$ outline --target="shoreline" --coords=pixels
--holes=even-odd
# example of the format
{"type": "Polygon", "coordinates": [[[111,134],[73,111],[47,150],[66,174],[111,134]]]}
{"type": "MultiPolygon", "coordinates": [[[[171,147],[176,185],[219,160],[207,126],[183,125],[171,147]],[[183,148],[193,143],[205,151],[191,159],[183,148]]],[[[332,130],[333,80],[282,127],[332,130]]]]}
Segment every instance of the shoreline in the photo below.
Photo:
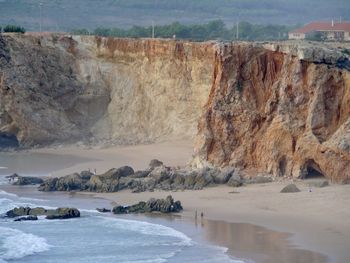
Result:
{"type": "Polygon", "coordinates": [[[135,194],[128,191],[113,193],[97,193],[92,196],[107,199],[113,203],[130,204],[153,197],[160,198],[170,194],[177,200],[181,201],[184,207],[183,216],[193,220],[195,211],[203,211],[205,219],[220,222],[238,224],[248,224],[283,234],[288,241],[290,247],[319,253],[328,257],[328,262],[346,263],[350,255],[348,248],[350,240],[350,227],[347,222],[348,214],[345,202],[341,213],[332,216],[329,212],[323,213],[321,209],[308,209],[308,204],[316,202],[319,195],[325,195],[320,202],[328,200],[323,206],[330,207],[337,201],[330,196],[349,196],[350,186],[333,185],[325,188],[316,189],[311,193],[307,192],[308,187],[302,182],[296,184],[302,189],[302,193],[282,194],[278,192],[286,184],[280,182],[257,185],[251,185],[234,189],[240,194],[232,194],[233,187],[219,186],[197,191],[171,192],[160,191],[140,193],[135,194]],[[281,194],[282,201],[266,203],[266,196],[256,200],[254,205],[251,201],[245,204],[246,200],[266,190],[268,198],[275,198],[281,194]],[[293,211],[292,207],[299,202],[303,201],[293,211]],[[308,198],[312,199],[308,202],[304,200],[308,198]],[[284,210],[280,208],[286,206],[284,210]],[[241,195],[243,198],[237,197],[241,195]]]}
{"type": "MultiPolygon", "coordinates": [[[[191,210],[185,208],[182,213],[168,214],[153,213],[149,214],[131,214],[123,215],[101,214],[121,219],[141,221],[170,227],[183,233],[194,241],[204,245],[208,245],[224,249],[226,254],[230,256],[234,260],[244,260],[244,262],[265,263],[284,263],[295,262],[297,257],[299,263],[323,263],[327,262],[327,256],[301,247],[294,247],[294,243],[289,240],[292,234],[273,230],[268,228],[253,224],[241,222],[230,222],[223,220],[212,219],[205,216],[202,220],[198,214],[198,220],[194,220],[194,216],[191,210]]],[[[29,186],[20,187],[22,186],[2,185],[0,189],[17,195],[21,197],[44,199],[51,202],[55,201],[54,205],[60,205],[56,202],[67,202],[80,209],[92,209],[94,205],[99,206],[110,203],[112,207],[115,202],[114,196],[118,193],[106,194],[99,194],[87,192],[38,192],[35,187],[29,186]],[[85,207],[79,207],[79,204],[85,207]]],[[[157,192],[164,197],[169,192],[157,192]]],[[[127,193],[133,195],[139,194],[127,193]]]]}
{"type": "MultiPolygon", "coordinates": [[[[170,194],[177,200],[181,201],[185,209],[183,216],[193,220],[195,210],[204,212],[204,218],[218,222],[227,222],[225,227],[220,226],[219,229],[227,229],[227,225],[231,223],[237,224],[251,224],[284,234],[285,239],[289,240],[289,247],[317,252],[329,256],[329,262],[347,263],[350,256],[348,245],[350,241],[350,226],[347,221],[350,216],[347,202],[350,198],[350,185],[333,185],[323,188],[314,188],[312,193],[308,192],[307,182],[303,181],[296,182],[297,186],[303,191],[299,193],[283,194],[278,192],[290,182],[286,181],[263,184],[257,184],[236,188],[225,186],[210,187],[197,191],[189,191],[167,192],[161,191],[138,193],[133,193],[126,191],[108,194],[87,192],[82,194],[92,197],[102,198],[114,202],[125,205],[147,200],[151,197],[164,198],[170,194]]],[[[51,175],[56,176],[66,175],[72,172],[76,172],[97,166],[99,172],[104,172],[113,167],[119,167],[125,165],[131,165],[135,170],[145,168],[151,159],[159,159],[169,166],[185,166],[192,153],[192,143],[188,141],[181,141],[165,142],[157,144],[90,149],[71,147],[36,149],[30,152],[43,154],[48,153],[62,155],[70,154],[81,158],[87,158],[92,161],[80,163],[68,168],[55,170],[51,175]]],[[[270,243],[277,242],[269,239],[270,243]]]]}

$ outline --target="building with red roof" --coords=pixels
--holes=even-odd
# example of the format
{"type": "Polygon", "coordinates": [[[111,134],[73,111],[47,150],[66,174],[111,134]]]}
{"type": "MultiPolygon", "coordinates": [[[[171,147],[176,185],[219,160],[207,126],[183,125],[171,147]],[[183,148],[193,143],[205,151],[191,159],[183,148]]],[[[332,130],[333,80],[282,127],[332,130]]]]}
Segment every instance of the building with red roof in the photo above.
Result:
{"type": "Polygon", "coordinates": [[[308,24],[301,28],[289,32],[289,39],[304,39],[308,36],[313,34],[320,33],[324,39],[329,40],[346,41],[350,41],[350,22],[337,22],[332,21],[328,22],[313,22],[308,24]]]}

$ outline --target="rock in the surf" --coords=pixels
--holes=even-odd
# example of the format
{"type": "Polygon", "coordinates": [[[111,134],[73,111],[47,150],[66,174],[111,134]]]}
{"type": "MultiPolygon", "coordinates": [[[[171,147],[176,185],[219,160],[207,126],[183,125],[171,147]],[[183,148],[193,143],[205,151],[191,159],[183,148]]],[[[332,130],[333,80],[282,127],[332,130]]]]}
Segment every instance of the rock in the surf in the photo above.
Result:
{"type": "Polygon", "coordinates": [[[158,199],[152,198],[150,199],[146,202],[142,201],[136,204],[129,206],[123,206],[119,205],[113,208],[113,213],[116,214],[138,213],[154,212],[169,213],[175,213],[179,212],[183,210],[183,208],[180,201],[175,202],[171,195],[169,196],[164,199],[158,199]]]}

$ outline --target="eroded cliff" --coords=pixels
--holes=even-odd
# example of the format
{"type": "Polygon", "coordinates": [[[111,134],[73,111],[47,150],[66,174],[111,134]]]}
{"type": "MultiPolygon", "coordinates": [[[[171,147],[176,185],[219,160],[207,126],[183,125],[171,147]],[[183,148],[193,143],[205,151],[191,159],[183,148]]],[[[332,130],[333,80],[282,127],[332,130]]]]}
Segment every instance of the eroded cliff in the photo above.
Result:
{"type": "Polygon", "coordinates": [[[272,174],[276,176],[289,176],[307,178],[324,176],[338,181],[349,182],[350,162],[350,75],[347,58],[337,51],[328,51],[329,54],[318,52],[316,48],[308,48],[315,52],[311,55],[299,49],[289,49],[285,46],[272,48],[250,44],[244,45],[222,45],[216,54],[213,84],[205,110],[200,120],[196,146],[196,158],[194,163],[202,165],[208,163],[218,166],[235,166],[255,173],[260,172],[272,174]]]}
{"type": "Polygon", "coordinates": [[[350,162],[350,64],[343,47],[339,49],[330,47],[290,43],[232,43],[228,44],[208,43],[195,43],[167,40],[140,40],[85,37],[51,36],[39,37],[33,36],[7,35],[0,37],[0,140],[29,146],[55,142],[89,140],[100,142],[131,143],[196,136],[195,157],[192,164],[196,166],[234,166],[253,173],[268,173],[277,176],[311,177],[324,176],[339,182],[349,182],[350,162]]]}
{"type": "Polygon", "coordinates": [[[214,53],[213,44],[207,43],[203,44],[197,43],[151,40],[113,39],[89,37],[43,36],[2,35],[0,39],[0,132],[2,139],[17,139],[21,145],[31,145],[65,141],[90,140],[101,142],[128,143],[145,142],[168,138],[187,137],[193,138],[196,133],[198,118],[207,98],[212,79],[214,53]]]}

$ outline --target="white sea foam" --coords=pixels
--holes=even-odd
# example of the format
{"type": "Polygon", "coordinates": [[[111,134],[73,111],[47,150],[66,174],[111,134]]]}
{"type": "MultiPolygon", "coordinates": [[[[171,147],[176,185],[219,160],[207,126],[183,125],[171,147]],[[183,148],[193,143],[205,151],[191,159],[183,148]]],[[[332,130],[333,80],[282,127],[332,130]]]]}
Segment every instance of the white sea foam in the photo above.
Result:
{"type": "MultiPolygon", "coordinates": [[[[27,202],[21,202],[15,201],[11,199],[7,198],[0,198],[0,214],[6,213],[8,211],[16,207],[34,207],[35,205],[31,203],[27,202]]],[[[12,196],[7,196],[10,197],[12,196]]]]}
{"type": "Polygon", "coordinates": [[[82,212],[90,213],[99,214],[104,214],[96,210],[88,209],[78,209],[82,212]]]}
{"type": "Polygon", "coordinates": [[[8,169],[8,167],[6,167],[0,166],[0,169],[8,169]]]}
{"type": "Polygon", "coordinates": [[[0,235],[2,243],[1,248],[0,259],[2,261],[6,260],[19,259],[27,256],[46,251],[50,249],[49,245],[45,239],[32,234],[25,233],[21,231],[15,229],[4,227],[0,227],[0,235]]]}
{"type": "Polygon", "coordinates": [[[142,221],[130,220],[121,219],[117,218],[101,217],[103,220],[105,225],[111,226],[120,229],[130,231],[138,232],[146,235],[159,236],[163,236],[174,237],[180,239],[179,245],[189,246],[193,245],[191,238],[190,238],[183,233],[176,230],[172,228],[157,224],[150,223],[142,221]]]}

